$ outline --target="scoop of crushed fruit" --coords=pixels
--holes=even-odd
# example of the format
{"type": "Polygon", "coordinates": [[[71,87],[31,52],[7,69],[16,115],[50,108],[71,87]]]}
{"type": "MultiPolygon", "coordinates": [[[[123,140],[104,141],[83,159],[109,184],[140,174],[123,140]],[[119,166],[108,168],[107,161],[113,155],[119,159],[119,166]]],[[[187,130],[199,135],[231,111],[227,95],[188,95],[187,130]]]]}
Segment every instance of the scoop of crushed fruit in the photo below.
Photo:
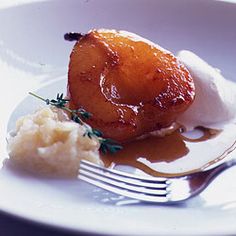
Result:
{"type": "Polygon", "coordinates": [[[8,147],[9,155],[13,163],[22,168],[31,171],[44,175],[68,177],[78,176],[79,163],[82,158],[98,164],[103,164],[99,157],[99,149],[100,145],[97,139],[84,136],[85,131],[85,127],[72,121],[64,111],[60,109],[50,107],[46,107],[40,109],[33,113],[20,118],[16,123],[16,129],[12,135],[8,138],[8,147]]]}

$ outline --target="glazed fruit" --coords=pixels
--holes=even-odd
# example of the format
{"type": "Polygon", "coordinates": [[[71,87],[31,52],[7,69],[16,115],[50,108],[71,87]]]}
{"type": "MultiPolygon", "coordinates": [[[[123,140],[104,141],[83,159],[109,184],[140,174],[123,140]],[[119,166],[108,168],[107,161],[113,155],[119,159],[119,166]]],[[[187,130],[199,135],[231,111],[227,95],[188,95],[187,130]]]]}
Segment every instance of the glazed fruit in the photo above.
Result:
{"type": "Polygon", "coordinates": [[[188,71],[176,58],[173,54],[157,45],[139,36],[124,31],[106,30],[103,29],[99,30],[93,30],[81,37],[76,43],[71,54],[70,59],[68,77],[68,94],[71,108],[83,108],[94,115],[87,121],[93,127],[102,131],[104,136],[123,142],[131,140],[143,134],[169,126],[174,122],[177,116],[185,111],[193,101],[195,93],[193,81],[188,71]]]}

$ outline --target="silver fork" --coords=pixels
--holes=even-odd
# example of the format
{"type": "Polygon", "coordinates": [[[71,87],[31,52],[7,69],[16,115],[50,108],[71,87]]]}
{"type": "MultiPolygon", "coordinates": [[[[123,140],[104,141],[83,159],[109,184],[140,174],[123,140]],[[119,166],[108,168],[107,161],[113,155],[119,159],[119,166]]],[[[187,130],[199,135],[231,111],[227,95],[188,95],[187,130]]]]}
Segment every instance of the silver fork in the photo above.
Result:
{"type": "Polygon", "coordinates": [[[195,196],[204,190],[210,183],[213,179],[225,170],[236,164],[236,160],[233,159],[223,163],[211,169],[184,176],[171,178],[140,176],[113,169],[103,167],[84,160],[80,161],[79,178],[80,179],[96,186],[117,194],[142,201],[158,203],[162,203],[181,202],[195,196]]]}

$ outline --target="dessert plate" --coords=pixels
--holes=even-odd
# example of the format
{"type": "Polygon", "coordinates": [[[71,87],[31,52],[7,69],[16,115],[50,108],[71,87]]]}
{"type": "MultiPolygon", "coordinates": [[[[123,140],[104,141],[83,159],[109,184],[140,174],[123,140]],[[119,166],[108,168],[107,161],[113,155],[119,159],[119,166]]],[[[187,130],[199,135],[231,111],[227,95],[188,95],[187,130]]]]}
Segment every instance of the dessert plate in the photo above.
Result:
{"type": "Polygon", "coordinates": [[[111,235],[155,235],[160,234],[177,235],[236,234],[236,228],[235,222],[236,210],[236,168],[232,168],[223,174],[211,184],[209,188],[200,195],[183,204],[177,205],[161,205],[145,204],[106,192],[78,180],[40,178],[15,169],[7,162],[6,133],[14,127],[14,123],[18,116],[26,114],[34,110],[41,103],[28,97],[28,92],[37,90],[42,95],[51,98],[58,92],[65,92],[67,68],[70,52],[74,43],[64,41],[63,36],[65,32],[72,31],[86,32],[92,28],[106,28],[123,29],[136,33],[157,43],[173,52],[183,49],[191,50],[211,64],[221,69],[224,76],[229,79],[236,81],[235,57],[236,53],[235,41],[236,37],[236,4],[218,1],[206,0],[202,1],[136,0],[123,1],[95,0],[60,0],[56,1],[22,1],[26,4],[19,4],[0,8],[0,21],[4,23],[0,30],[0,71],[2,84],[0,88],[1,95],[0,104],[1,109],[0,124],[1,128],[0,147],[0,154],[2,167],[0,171],[0,210],[31,221],[77,232],[111,235]]]}

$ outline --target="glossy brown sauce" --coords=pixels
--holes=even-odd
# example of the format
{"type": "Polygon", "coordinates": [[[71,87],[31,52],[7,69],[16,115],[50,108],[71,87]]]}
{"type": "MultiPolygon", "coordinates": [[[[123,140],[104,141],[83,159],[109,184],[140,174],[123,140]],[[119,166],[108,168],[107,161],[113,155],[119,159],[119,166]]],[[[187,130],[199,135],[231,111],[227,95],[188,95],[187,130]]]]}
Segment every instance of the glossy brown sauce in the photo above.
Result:
{"type": "MultiPolygon", "coordinates": [[[[186,174],[186,172],[176,174],[159,172],[155,167],[155,163],[164,162],[170,163],[184,157],[191,152],[192,145],[212,139],[218,136],[222,131],[218,130],[202,128],[198,128],[201,134],[200,137],[194,138],[189,138],[185,136],[179,129],[172,133],[166,136],[162,137],[151,136],[147,138],[141,140],[137,140],[124,144],[122,150],[114,154],[110,154],[102,155],[102,159],[107,167],[118,165],[128,165],[139,169],[150,175],[155,176],[174,176],[186,174]],[[146,165],[145,163],[139,161],[140,157],[146,160],[151,164],[146,165]]],[[[206,167],[222,159],[232,148],[234,149],[235,147],[230,146],[229,149],[224,151],[222,155],[218,156],[212,161],[202,167],[206,167]]],[[[189,173],[196,171],[200,169],[195,169],[188,172],[189,173]]]]}

